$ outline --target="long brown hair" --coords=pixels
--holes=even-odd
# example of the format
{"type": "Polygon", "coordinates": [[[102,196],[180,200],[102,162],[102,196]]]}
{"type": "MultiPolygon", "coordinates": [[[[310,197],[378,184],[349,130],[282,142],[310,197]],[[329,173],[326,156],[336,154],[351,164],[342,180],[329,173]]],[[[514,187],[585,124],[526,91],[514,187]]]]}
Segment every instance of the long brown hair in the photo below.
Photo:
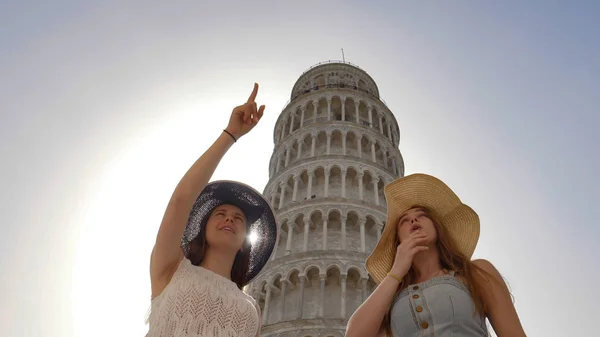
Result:
{"type": "MultiPolygon", "coordinates": [[[[239,289],[242,289],[246,282],[246,277],[249,267],[251,244],[247,237],[244,242],[241,250],[237,252],[232,267],[230,276],[232,281],[237,285],[239,289]]],[[[189,243],[189,248],[186,257],[190,260],[193,265],[198,266],[201,264],[206,252],[206,248],[208,245],[206,239],[206,226],[212,213],[211,211],[202,221],[199,234],[189,243]]]]}
{"type": "MultiPolygon", "coordinates": [[[[482,279],[488,279],[489,273],[475,265],[469,258],[460,253],[455,243],[448,234],[439,217],[433,211],[421,206],[414,206],[411,208],[418,208],[423,210],[425,214],[433,223],[437,232],[437,236],[436,247],[439,253],[441,267],[446,270],[453,270],[457,276],[463,279],[470,292],[474,302],[475,308],[475,313],[485,317],[487,308],[482,298],[483,288],[482,279]]],[[[414,283],[417,278],[416,271],[411,267],[399,287],[394,297],[394,301],[403,289],[414,283]]],[[[392,336],[391,329],[391,314],[392,304],[384,318],[383,322],[387,336],[392,336]]],[[[395,246],[399,245],[397,229],[394,232],[395,242],[395,246]]]]}

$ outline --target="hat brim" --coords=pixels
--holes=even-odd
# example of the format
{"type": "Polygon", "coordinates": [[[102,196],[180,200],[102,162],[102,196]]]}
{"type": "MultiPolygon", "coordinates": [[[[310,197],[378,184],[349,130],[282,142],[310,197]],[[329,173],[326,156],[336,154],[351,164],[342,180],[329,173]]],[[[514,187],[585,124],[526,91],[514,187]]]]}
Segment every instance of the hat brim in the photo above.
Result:
{"type": "Polygon", "coordinates": [[[247,234],[256,235],[257,240],[253,242],[250,251],[249,268],[243,283],[246,286],[262,269],[268,261],[274,250],[278,230],[274,213],[268,201],[255,189],[245,184],[233,181],[222,180],[209,183],[200,194],[191,210],[186,228],[182,237],[181,244],[183,252],[187,255],[189,244],[200,232],[203,221],[218,206],[224,204],[231,204],[240,208],[246,217],[247,229],[247,234]]]}
{"type": "Polygon", "coordinates": [[[461,201],[457,195],[443,182],[437,178],[424,174],[414,174],[399,179],[385,186],[384,191],[387,203],[387,213],[386,224],[380,239],[372,253],[368,257],[365,264],[368,271],[376,283],[380,283],[392,267],[396,253],[395,240],[397,224],[401,215],[408,210],[416,205],[427,208],[439,217],[449,236],[461,253],[470,259],[478,242],[480,231],[480,224],[479,217],[475,211],[461,201]]]}

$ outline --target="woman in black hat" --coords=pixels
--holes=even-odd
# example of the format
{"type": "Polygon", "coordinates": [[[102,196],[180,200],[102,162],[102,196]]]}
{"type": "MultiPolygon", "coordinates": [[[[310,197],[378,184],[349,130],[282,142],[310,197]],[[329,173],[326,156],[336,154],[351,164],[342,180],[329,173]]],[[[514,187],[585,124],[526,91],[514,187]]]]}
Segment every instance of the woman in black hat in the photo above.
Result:
{"type": "Polygon", "coordinates": [[[260,193],[245,184],[229,181],[220,181],[208,183],[219,162],[229,148],[244,135],[254,128],[263,115],[264,105],[257,109],[255,101],[258,89],[257,83],[246,103],[234,108],[228,126],[209,149],[195,162],[177,185],[165,212],[151,256],[150,268],[152,299],[148,336],[210,336],[245,337],[258,336],[260,329],[260,308],[251,296],[241,291],[260,271],[272,253],[277,235],[277,228],[272,210],[260,193]],[[250,234],[258,239],[250,243],[250,234]]]}

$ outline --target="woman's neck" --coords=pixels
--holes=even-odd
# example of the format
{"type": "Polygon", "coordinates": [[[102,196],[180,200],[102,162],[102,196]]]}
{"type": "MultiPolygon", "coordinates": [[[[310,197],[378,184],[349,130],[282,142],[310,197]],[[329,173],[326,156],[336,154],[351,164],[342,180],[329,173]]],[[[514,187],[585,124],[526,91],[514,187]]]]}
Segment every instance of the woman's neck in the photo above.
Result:
{"type": "Polygon", "coordinates": [[[431,278],[439,275],[442,269],[441,265],[438,251],[436,247],[430,247],[429,250],[420,252],[413,258],[412,267],[416,273],[416,278],[415,283],[418,283],[426,281],[431,278]]]}
{"type": "Polygon", "coordinates": [[[206,246],[206,250],[204,256],[200,265],[204,268],[209,270],[228,279],[231,279],[231,272],[235,258],[236,254],[232,254],[229,252],[218,250],[212,249],[206,246]]]}

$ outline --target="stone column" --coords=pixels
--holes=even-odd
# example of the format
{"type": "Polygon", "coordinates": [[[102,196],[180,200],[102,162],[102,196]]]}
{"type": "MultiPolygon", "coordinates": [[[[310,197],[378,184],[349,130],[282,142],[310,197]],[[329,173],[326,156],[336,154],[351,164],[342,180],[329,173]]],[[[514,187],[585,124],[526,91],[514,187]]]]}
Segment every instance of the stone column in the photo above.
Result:
{"type": "Polygon", "coordinates": [[[287,148],[286,151],[285,165],[283,166],[287,167],[289,163],[291,152],[291,148],[287,148]]]}
{"type": "Polygon", "coordinates": [[[365,245],[366,247],[365,240],[365,219],[359,219],[360,233],[360,238],[361,252],[363,252],[363,254],[366,250],[365,245]]]}
{"type": "Polygon", "coordinates": [[[320,275],[320,305],[321,303],[319,310],[319,317],[323,317],[323,313],[325,292],[325,287],[326,275],[320,275]]]}
{"type": "Polygon", "coordinates": [[[345,155],[347,154],[346,145],[346,141],[347,133],[345,132],[343,133],[342,134],[342,154],[345,155]]]}
{"type": "Polygon", "coordinates": [[[372,127],[373,127],[373,117],[372,119],[373,111],[373,107],[371,106],[370,105],[368,110],[369,126],[372,127]]]}
{"type": "Polygon", "coordinates": [[[328,197],[329,185],[330,170],[331,169],[327,168],[324,173],[325,173],[325,177],[324,192],[324,196],[325,198],[328,197]]]}
{"type": "Polygon", "coordinates": [[[391,125],[389,121],[387,122],[388,138],[388,139],[393,142],[393,138],[391,130],[391,125]]]}
{"type": "Polygon", "coordinates": [[[308,178],[307,195],[307,200],[311,199],[312,197],[312,186],[314,175],[314,173],[313,172],[309,172],[308,174],[308,178]]]}
{"type": "Polygon", "coordinates": [[[292,198],[292,202],[296,202],[297,198],[297,194],[299,181],[299,177],[298,175],[294,175],[293,177],[294,181],[294,184],[292,198]]]}
{"type": "Polygon", "coordinates": [[[276,257],[279,244],[279,243],[281,232],[279,232],[276,238],[276,239],[272,255],[271,256],[270,260],[273,261],[276,257]]]}
{"type": "Polygon", "coordinates": [[[346,250],[347,233],[346,229],[347,225],[347,216],[342,216],[341,219],[341,248],[342,250],[346,250]]]}
{"type": "Polygon", "coordinates": [[[288,228],[287,237],[286,250],[285,255],[290,255],[291,253],[291,246],[293,233],[293,229],[295,225],[292,223],[288,222],[288,228]]]}
{"type": "Polygon", "coordinates": [[[357,138],[357,144],[358,158],[362,158],[362,144],[361,142],[362,136],[358,135],[357,138]]]}
{"type": "Polygon", "coordinates": [[[345,117],[346,113],[345,108],[345,98],[342,102],[341,100],[342,117],[342,121],[345,121],[345,117]]]}
{"type": "Polygon", "coordinates": [[[342,198],[346,198],[346,176],[347,172],[346,169],[342,169],[341,174],[341,196],[342,198]]]}
{"type": "Polygon", "coordinates": [[[367,279],[362,279],[362,302],[363,302],[367,299],[368,295],[367,290],[367,279]]]}
{"type": "Polygon", "coordinates": [[[286,294],[287,280],[283,280],[281,283],[281,289],[282,307],[282,314],[281,319],[282,321],[285,320],[285,310],[286,294]]]}
{"type": "Polygon", "coordinates": [[[327,249],[327,234],[328,220],[326,219],[324,220],[323,221],[323,232],[322,245],[322,249],[325,250],[327,249]]]}
{"type": "Polygon", "coordinates": [[[388,168],[387,157],[387,151],[384,151],[382,148],[383,160],[383,166],[386,168],[388,168]]]}
{"type": "Polygon", "coordinates": [[[319,103],[318,101],[312,101],[314,109],[313,122],[314,123],[316,123],[318,111],[318,107],[319,103]]]}
{"type": "Polygon", "coordinates": [[[281,159],[279,154],[277,157],[276,172],[276,173],[280,171],[281,165],[281,159]]]}
{"type": "Polygon", "coordinates": [[[278,209],[280,209],[284,206],[283,205],[285,197],[285,183],[281,182],[283,183],[280,183],[280,187],[281,191],[280,196],[279,205],[278,209]]]}
{"type": "Polygon", "coordinates": [[[305,114],[306,108],[307,107],[303,106],[301,108],[301,115],[300,124],[300,128],[302,128],[304,124],[305,114]]]}
{"type": "Polygon", "coordinates": [[[298,139],[297,142],[298,147],[297,158],[295,159],[299,160],[301,159],[302,147],[303,142],[302,139],[298,139]]]}
{"type": "Polygon", "coordinates": [[[301,275],[300,277],[299,275],[300,283],[300,297],[298,314],[297,319],[302,319],[303,315],[304,294],[304,293],[306,277],[305,275],[301,275]]]}
{"type": "Polygon", "coordinates": [[[329,155],[330,155],[331,151],[331,142],[332,134],[331,132],[327,132],[326,135],[327,139],[326,150],[326,154],[329,155]]]}
{"type": "Polygon", "coordinates": [[[360,121],[359,107],[359,103],[357,102],[355,102],[355,112],[356,122],[357,124],[361,124],[360,121]]]}
{"type": "Polygon", "coordinates": [[[271,295],[271,290],[270,285],[265,286],[267,287],[265,302],[264,308],[262,314],[262,325],[266,325],[268,321],[269,306],[271,295]]]}
{"type": "Polygon", "coordinates": [[[380,133],[383,134],[384,134],[383,129],[383,115],[381,114],[379,115],[379,119],[380,133]]]}
{"type": "Polygon", "coordinates": [[[358,176],[359,190],[359,200],[363,201],[363,180],[364,174],[363,172],[359,172],[357,176],[358,176]]]}
{"type": "Polygon", "coordinates": [[[284,124],[281,129],[281,131],[280,142],[285,136],[285,130],[286,128],[284,124]]]}
{"type": "Polygon", "coordinates": [[[291,120],[289,128],[290,135],[293,131],[294,121],[295,113],[291,113],[291,120]]]}
{"type": "Polygon", "coordinates": [[[330,121],[331,119],[331,98],[327,98],[327,109],[328,107],[327,116],[327,120],[330,121]]]}
{"type": "Polygon", "coordinates": [[[344,319],[346,315],[346,289],[347,275],[343,274],[345,275],[340,275],[341,279],[341,307],[340,314],[342,319],[344,319]]]}
{"type": "Polygon", "coordinates": [[[316,139],[316,135],[312,135],[311,152],[311,157],[314,157],[315,155],[316,139]]]}
{"type": "Polygon", "coordinates": [[[379,197],[378,184],[380,180],[378,177],[375,177],[373,180],[373,187],[375,200],[375,204],[378,205],[379,205],[379,197]]]}
{"type": "Polygon", "coordinates": [[[381,237],[382,231],[382,225],[379,225],[378,223],[377,228],[377,240],[379,241],[381,237]]]}
{"type": "Polygon", "coordinates": [[[270,202],[271,206],[273,207],[275,206],[275,202],[276,192],[272,191],[271,193],[270,202]]]}
{"type": "Polygon", "coordinates": [[[304,225],[304,237],[303,250],[304,252],[308,251],[308,242],[309,234],[310,220],[308,217],[304,217],[303,219],[304,225]]]}
{"type": "Polygon", "coordinates": [[[376,163],[376,156],[375,147],[375,143],[374,141],[370,141],[370,143],[372,159],[373,162],[376,163]]]}

